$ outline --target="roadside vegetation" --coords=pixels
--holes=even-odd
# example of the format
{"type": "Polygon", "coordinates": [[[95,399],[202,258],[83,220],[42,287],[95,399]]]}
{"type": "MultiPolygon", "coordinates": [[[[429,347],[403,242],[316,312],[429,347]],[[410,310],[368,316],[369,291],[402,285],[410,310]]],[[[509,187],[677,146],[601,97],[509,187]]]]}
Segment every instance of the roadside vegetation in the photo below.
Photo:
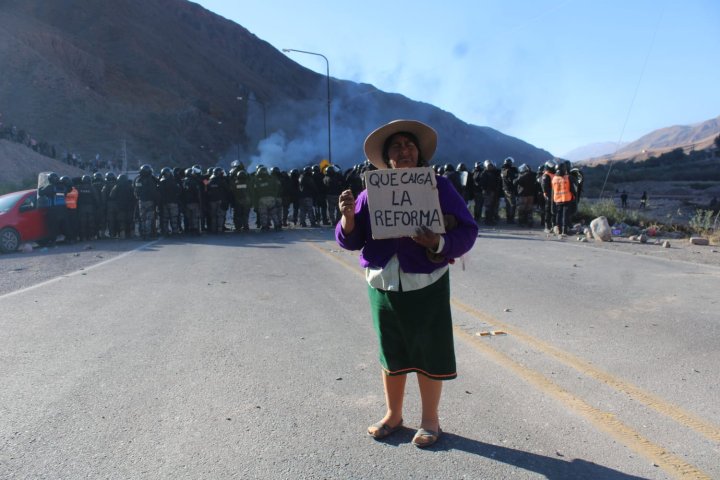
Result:
{"type": "Polygon", "coordinates": [[[595,197],[600,196],[604,183],[606,192],[611,192],[629,183],[653,181],[664,182],[670,181],[679,182],[688,182],[691,187],[697,190],[702,190],[720,182],[720,134],[715,140],[716,149],[714,156],[705,150],[693,151],[685,153],[682,148],[677,148],[669,152],[641,161],[616,161],[611,164],[607,164],[583,167],[586,188],[585,192],[586,196],[595,197]]]}

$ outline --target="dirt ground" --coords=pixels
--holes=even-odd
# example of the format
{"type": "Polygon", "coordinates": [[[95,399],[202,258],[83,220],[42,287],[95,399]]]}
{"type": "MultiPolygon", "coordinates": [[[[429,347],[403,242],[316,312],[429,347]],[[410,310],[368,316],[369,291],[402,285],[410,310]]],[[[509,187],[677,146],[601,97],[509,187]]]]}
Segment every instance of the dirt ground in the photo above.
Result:
{"type": "Polygon", "coordinates": [[[487,235],[503,235],[524,236],[558,242],[570,243],[589,248],[597,248],[637,255],[645,255],[658,258],[720,267],[720,245],[697,246],[691,244],[688,238],[650,237],[645,244],[622,237],[613,237],[613,242],[603,242],[592,240],[585,242],[577,241],[584,235],[570,235],[561,240],[555,235],[545,234],[542,229],[536,227],[531,229],[520,228],[515,225],[501,225],[490,227],[480,225],[480,236],[487,235]],[[661,245],[666,240],[670,243],[670,247],[666,248],[661,245]]]}

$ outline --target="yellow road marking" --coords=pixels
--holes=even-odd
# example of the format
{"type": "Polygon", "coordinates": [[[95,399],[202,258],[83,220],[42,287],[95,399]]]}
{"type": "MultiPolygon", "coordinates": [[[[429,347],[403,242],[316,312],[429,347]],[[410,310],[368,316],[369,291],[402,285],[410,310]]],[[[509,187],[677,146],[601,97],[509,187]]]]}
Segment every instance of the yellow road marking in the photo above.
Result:
{"type": "Polygon", "coordinates": [[[679,407],[663,400],[638,387],[620,379],[591,365],[585,361],[571,354],[532,336],[510,325],[504,323],[480,311],[453,298],[451,301],[453,305],[471,315],[496,326],[537,349],[555,358],[564,364],[619,391],[623,392],[635,400],[687,427],[715,442],[720,442],[720,427],[711,424],[686,411],[679,407]]]}
{"type": "MultiPolygon", "coordinates": [[[[492,357],[494,361],[581,414],[602,430],[608,433],[630,448],[654,461],[660,467],[679,478],[710,479],[708,475],[652,442],[616,418],[613,414],[596,408],[567,391],[538,372],[522,365],[483,341],[454,325],[455,333],[472,346],[492,357]]],[[[518,329],[457,300],[453,297],[450,302],[456,307],[477,318],[501,328],[506,332],[588,376],[627,394],[636,401],[643,404],[714,441],[720,441],[720,429],[670,403],[666,402],[635,386],[598,369],[573,355],[525,333],[518,329]]],[[[361,275],[359,268],[349,265],[345,260],[314,244],[308,244],[312,247],[356,274],[361,275]]]]}
{"type": "Polygon", "coordinates": [[[671,453],[661,446],[653,443],[619,420],[611,413],[596,408],[561,387],[540,373],[517,362],[505,354],[495,349],[486,342],[470,334],[456,326],[454,332],[472,346],[489,356],[496,363],[514,373],[543,392],[547,393],[563,404],[587,418],[597,427],[638,453],[648,458],[669,473],[683,479],[710,479],[710,476],[671,453]]]}

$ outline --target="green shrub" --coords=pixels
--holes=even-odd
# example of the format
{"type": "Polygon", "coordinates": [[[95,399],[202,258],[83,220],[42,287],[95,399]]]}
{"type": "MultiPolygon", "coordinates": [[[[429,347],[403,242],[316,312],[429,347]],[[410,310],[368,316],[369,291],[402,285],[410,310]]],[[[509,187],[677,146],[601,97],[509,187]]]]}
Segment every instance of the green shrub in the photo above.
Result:
{"type": "Polygon", "coordinates": [[[713,210],[697,209],[694,215],[689,219],[688,225],[692,232],[702,235],[708,235],[714,232],[717,232],[720,225],[720,211],[716,215],[713,210]]]}
{"type": "Polygon", "coordinates": [[[649,225],[654,223],[638,213],[637,211],[626,209],[624,210],[617,207],[612,199],[606,199],[594,202],[581,199],[578,208],[577,218],[587,223],[600,216],[606,217],[610,225],[617,223],[625,223],[629,225],[649,225]]]}

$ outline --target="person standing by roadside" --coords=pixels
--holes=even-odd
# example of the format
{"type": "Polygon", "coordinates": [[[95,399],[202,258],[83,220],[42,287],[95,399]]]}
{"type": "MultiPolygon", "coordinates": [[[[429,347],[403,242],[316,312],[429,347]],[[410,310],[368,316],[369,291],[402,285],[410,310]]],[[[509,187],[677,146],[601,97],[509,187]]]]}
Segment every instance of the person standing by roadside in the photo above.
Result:
{"type": "Polygon", "coordinates": [[[71,244],[75,243],[78,239],[79,225],[78,201],[79,197],[79,191],[74,185],[71,178],[67,176],[61,177],[61,183],[66,187],[65,199],[66,215],[63,229],[63,233],[65,237],[65,242],[71,244]]]}
{"type": "Polygon", "coordinates": [[[560,163],[557,169],[557,172],[552,179],[552,183],[553,201],[556,207],[556,227],[558,228],[557,235],[566,236],[569,232],[570,215],[572,203],[575,197],[573,193],[574,189],[565,163],[560,163]]]}
{"type": "Polygon", "coordinates": [[[106,218],[108,230],[108,234],[110,238],[117,238],[121,229],[119,221],[119,209],[117,200],[110,195],[116,184],[117,179],[115,174],[112,172],[107,172],[105,175],[105,183],[102,190],[103,203],[106,205],[106,218]]]}
{"type": "Polygon", "coordinates": [[[96,219],[97,199],[95,187],[92,184],[92,178],[88,175],[83,175],[80,183],[77,187],[78,196],[77,197],[77,212],[79,229],[78,230],[80,241],[89,241],[94,239],[97,234],[96,219]]]}
{"type": "Polygon", "coordinates": [[[473,200],[474,198],[473,215],[474,219],[478,224],[482,217],[482,213],[484,202],[484,197],[482,188],[481,177],[483,170],[484,170],[482,162],[475,162],[474,169],[471,175],[471,181],[468,182],[472,184],[473,200]]]}
{"type": "MultiPolygon", "coordinates": [[[[443,381],[456,378],[456,371],[450,303],[449,274],[449,261],[471,250],[479,231],[463,199],[446,178],[436,177],[440,207],[446,219],[446,233],[441,235],[425,227],[417,227],[416,236],[377,240],[372,236],[367,190],[363,191],[356,199],[351,190],[343,191],[338,201],[342,217],[335,230],[337,244],[348,250],[361,250],[360,261],[365,270],[373,322],[378,338],[387,411],[382,420],[368,427],[367,433],[376,439],[384,438],[400,429],[403,423],[403,403],[407,374],[413,372],[417,374],[422,406],[421,423],[411,443],[421,448],[433,445],[441,435],[439,409],[443,381]]],[[[415,120],[395,120],[373,131],[365,140],[364,148],[367,158],[379,169],[401,169],[427,166],[437,146],[437,134],[431,127],[415,120]]]]}
{"type": "Polygon", "coordinates": [[[515,182],[518,175],[518,170],[514,165],[514,159],[511,157],[507,157],[504,161],[501,170],[502,186],[505,203],[506,223],[511,224],[515,223],[516,208],[517,202],[517,194],[515,182]]]}
{"type": "Polygon", "coordinates": [[[554,228],[556,220],[556,214],[555,205],[553,199],[552,181],[555,175],[557,165],[554,161],[550,160],[544,164],[544,170],[540,181],[541,189],[545,204],[544,207],[544,228],[545,233],[550,233],[554,228]]]}
{"type": "Polygon", "coordinates": [[[299,178],[299,222],[300,226],[305,227],[307,226],[306,220],[309,216],[310,226],[314,227],[317,225],[318,219],[315,214],[314,203],[314,199],[317,194],[317,190],[315,182],[313,178],[313,173],[310,166],[306,166],[299,178]]]}
{"type": "Polygon", "coordinates": [[[326,194],[326,207],[329,221],[332,225],[336,225],[340,218],[340,213],[338,207],[338,199],[345,187],[342,177],[334,165],[328,165],[325,170],[325,176],[323,180],[326,194]]]}
{"type": "Polygon", "coordinates": [[[135,196],[138,202],[138,206],[139,216],[138,220],[139,226],[139,232],[143,240],[147,240],[154,235],[156,218],[156,206],[159,199],[158,185],[158,181],[153,175],[152,166],[145,164],[140,167],[138,178],[136,177],[133,184],[135,196]]]}
{"type": "Polygon", "coordinates": [[[496,225],[498,220],[498,216],[499,200],[502,189],[502,182],[501,177],[494,163],[490,160],[485,160],[484,164],[484,168],[480,176],[480,183],[483,194],[483,201],[485,209],[485,216],[484,221],[485,225],[492,226],[496,225]]]}
{"type": "Polygon", "coordinates": [[[175,235],[179,233],[179,205],[181,188],[176,179],[173,170],[168,167],[164,167],[161,171],[159,182],[159,203],[160,233],[163,235],[175,235]]]}
{"type": "Polygon", "coordinates": [[[519,175],[515,181],[515,187],[518,199],[517,206],[518,222],[520,226],[528,227],[532,227],[533,223],[533,207],[537,192],[537,187],[536,174],[526,164],[522,164],[518,169],[519,175]]]}
{"type": "Polygon", "coordinates": [[[182,201],[185,206],[185,217],[184,231],[189,234],[201,235],[201,214],[202,210],[201,206],[202,198],[201,191],[203,187],[201,179],[201,170],[194,166],[187,169],[185,177],[182,184],[182,193],[181,195],[182,201]]]}

